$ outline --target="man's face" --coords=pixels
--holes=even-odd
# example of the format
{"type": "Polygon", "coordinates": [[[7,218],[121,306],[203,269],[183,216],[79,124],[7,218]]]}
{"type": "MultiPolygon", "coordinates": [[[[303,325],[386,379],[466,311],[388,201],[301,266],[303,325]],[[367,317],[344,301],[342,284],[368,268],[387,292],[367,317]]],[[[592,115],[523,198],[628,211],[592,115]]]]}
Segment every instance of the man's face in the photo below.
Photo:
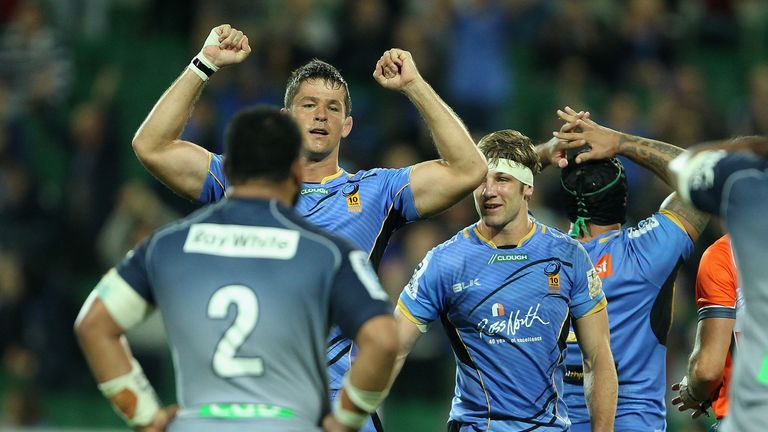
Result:
{"type": "Polygon", "coordinates": [[[335,88],[332,83],[327,83],[320,79],[313,79],[302,82],[297,93],[292,102],[290,109],[291,114],[298,124],[302,132],[304,151],[309,154],[310,159],[320,160],[337,150],[341,139],[347,137],[352,127],[352,118],[346,116],[344,102],[346,94],[343,87],[335,88]]]}
{"type": "Polygon", "coordinates": [[[525,185],[510,175],[493,170],[489,170],[485,180],[474,190],[473,195],[477,211],[486,226],[501,229],[517,218],[524,206],[526,197],[530,197],[533,191],[533,187],[525,185]]]}

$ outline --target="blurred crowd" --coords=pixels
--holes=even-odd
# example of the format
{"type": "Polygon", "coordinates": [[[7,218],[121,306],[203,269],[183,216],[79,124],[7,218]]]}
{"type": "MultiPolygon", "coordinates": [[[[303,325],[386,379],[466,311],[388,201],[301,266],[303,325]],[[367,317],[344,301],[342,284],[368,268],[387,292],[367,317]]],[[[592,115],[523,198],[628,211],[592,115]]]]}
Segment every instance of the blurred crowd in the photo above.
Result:
{"type": "MultiPolygon", "coordinates": [[[[768,3],[758,0],[221,0],[1,0],[0,5],[0,391],[0,426],[57,425],[57,417],[46,409],[46,394],[98,396],[70,330],[78,309],[103,272],[154,229],[197,207],[175,196],[144,172],[131,150],[131,136],[156,99],[192,57],[212,27],[228,21],[248,34],[254,52],[244,64],[218,72],[200,98],[183,137],[220,153],[224,125],[236,110],[255,103],[281,104],[286,79],[293,68],[316,56],[337,66],[349,82],[355,128],[341,149],[342,164],[347,171],[376,166],[399,167],[437,156],[416,111],[404,96],[380,89],[370,76],[381,52],[393,46],[410,50],[420,71],[478,136],[500,128],[515,128],[541,143],[559,126],[554,110],[566,105],[590,111],[594,119],[605,126],[682,146],[738,134],[768,134],[768,3]]],[[[392,242],[379,271],[390,294],[396,296],[425,252],[477,218],[470,199],[431,221],[406,228],[392,242]]],[[[439,332],[431,332],[413,354],[393,399],[413,396],[440,401],[446,414],[452,386],[452,357],[439,332]]],[[[669,342],[669,376],[680,377],[696,330],[692,281],[701,251],[722,233],[716,220],[697,243],[697,252],[678,277],[675,320],[669,342]]],[[[627,162],[630,191],[630,225],[652,214],[670,191],[646,171],[627,162]]],[[[533,213],[544,222],[567,230],[554,171],[538,178],[533,213]]],[[[671,416],[671,431],[704,430],[684,418],[671,416]]],[[[163,343],[147,343],[144,356],[165,359],[163,343]]],[[[169,373],[160,359],[149,378],[169,373]]]]}

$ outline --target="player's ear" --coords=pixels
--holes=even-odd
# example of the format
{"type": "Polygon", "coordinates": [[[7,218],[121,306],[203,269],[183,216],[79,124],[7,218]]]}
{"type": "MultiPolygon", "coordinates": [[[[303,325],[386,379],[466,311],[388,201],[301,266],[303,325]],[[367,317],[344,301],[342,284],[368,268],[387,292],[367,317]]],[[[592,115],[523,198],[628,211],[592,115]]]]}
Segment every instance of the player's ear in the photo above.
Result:
{"type": "Polygon", "coordinates": [[[524,197],[526,200],[530,200],[533,194],[534,188],[533,186],[525,185],[524,185],[523,189],[523,193],[524,197]]]}
{"type": "Polygon", "coordinates": [[[342,129],[342,135],[341,133],[342,138],[346,138],[348,136],[352,129],[353,124],[353,120],[352,116],[347,116],[344,121],[342,129]]]}

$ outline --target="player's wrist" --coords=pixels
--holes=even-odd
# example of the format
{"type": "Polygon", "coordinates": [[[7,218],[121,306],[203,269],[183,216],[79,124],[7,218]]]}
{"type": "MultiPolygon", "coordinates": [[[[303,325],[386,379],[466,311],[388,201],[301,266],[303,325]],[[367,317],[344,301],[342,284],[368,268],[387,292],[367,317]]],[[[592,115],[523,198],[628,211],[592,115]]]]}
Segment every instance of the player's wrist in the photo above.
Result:
{"type": "Polygon", "coordinates": [[[131,371],[115,378],[98,384],[98,388],[102,393],[112,404],[114,409],[128,425],[135,428],[147,426],[151,424],[160,410],[159,400],[155,391],[149,382],[138,362],[133,358],[131,371]]]}
{"type": "Polygon", "coordinates": [[[367,421],[369,417],[368,413],[358,411],[345,408],[342,403],[342,395],[340,394],[338,398],[334,401],[333,414],[338,422],[347,427],[357,430],[363,427],[367,421]]]}
{"type": "Polygon", "coordinates": [[[188,67],[193,72],[200,77],[203,81],[207,81],[220,67],[207,57],[204,52],[205,48],[209,46],[219,46],[219,33],[217,33],[216,29],[213,29],[206,39],[199,53],[193,58],[188,67]]]}

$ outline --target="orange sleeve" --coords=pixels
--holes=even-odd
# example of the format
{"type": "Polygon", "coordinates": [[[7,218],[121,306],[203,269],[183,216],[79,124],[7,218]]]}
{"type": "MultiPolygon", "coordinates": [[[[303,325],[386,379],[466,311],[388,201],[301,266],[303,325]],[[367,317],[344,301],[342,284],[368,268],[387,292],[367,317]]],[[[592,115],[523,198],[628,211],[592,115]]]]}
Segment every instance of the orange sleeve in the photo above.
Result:
{"type": "Polygon", "coordinates": [[[704,253],[700,261],[696,281],[696,298],[699,320],[706,318],[735,318],[736,294],[736,271],[732,256],[729,239],[726,235],[714,243],[704,253]]]}

